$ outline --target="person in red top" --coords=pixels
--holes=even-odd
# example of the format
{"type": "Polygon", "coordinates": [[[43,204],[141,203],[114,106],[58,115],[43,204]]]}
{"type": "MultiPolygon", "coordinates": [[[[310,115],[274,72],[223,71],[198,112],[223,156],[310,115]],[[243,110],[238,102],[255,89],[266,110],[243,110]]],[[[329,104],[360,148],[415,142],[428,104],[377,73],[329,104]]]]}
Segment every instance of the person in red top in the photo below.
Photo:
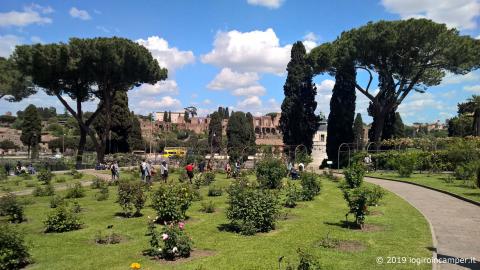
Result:
{"type": "Polygon", "coordinates": [[[189,178],[190,183],[192,184],[192,180],[194,176],[193,172],[194,166],[191,162],[190,164],[189,164],[185,167],[187,174],[189,178]]]}

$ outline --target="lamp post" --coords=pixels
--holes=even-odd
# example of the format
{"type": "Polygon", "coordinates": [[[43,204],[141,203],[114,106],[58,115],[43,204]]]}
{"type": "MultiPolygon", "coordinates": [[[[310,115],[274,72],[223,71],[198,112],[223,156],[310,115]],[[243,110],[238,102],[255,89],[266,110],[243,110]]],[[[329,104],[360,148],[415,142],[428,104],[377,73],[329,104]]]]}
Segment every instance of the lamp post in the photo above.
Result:
{"type": "Polygon", "coordinates": [[[64,154],[65,148],[65,140],[64,142],[65,136],[66,135],[64,132],[62,139],[62,156],[64,154]]]}
{"type": "Polygon", "coordinates": [[[213,155],[213,142],[216,136],[216,134],[217,133],[213,132],[211,141],[210,150],[210,160],[212,159],[213,155]]]}

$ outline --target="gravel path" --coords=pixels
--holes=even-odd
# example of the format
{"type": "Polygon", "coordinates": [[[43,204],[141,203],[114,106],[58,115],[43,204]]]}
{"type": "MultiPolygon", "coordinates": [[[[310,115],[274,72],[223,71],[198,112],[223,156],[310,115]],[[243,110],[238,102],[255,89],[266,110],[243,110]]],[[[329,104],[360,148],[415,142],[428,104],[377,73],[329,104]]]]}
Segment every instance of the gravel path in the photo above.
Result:
{"type": "Polygon", "coordinates": [[[443,193],[406,183],[365,177],[366,181],[380,186],[398,195],[407,201],[421,212],[427,219],[430,223],[436,249],[437,257],[442,260],[469,259],[465,262],[456,264],[447,263],[434,265],[434,269],[448,270],[453,269],[480,269],[480,207],[443,193]],[[471,257],[476,258],[476,262],[469,261],[471,257]]]}

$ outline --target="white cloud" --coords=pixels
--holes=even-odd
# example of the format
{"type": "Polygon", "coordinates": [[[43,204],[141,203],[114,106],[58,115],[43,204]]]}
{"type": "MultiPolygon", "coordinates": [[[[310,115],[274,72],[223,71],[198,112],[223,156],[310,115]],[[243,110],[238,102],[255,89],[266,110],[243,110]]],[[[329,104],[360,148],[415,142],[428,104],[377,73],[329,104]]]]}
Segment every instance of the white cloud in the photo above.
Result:
{"type": "Polygon", "coordinates": [[[207,54],[201,57],[203,63],[211,64],[222,68],[227,67],[238,72],[256,72],[271,73],[280,75],[285,72],[286,66],[290,59],[290,55],[291,45],[281,46],[278,38],[272,28],[270,28],[264,31],[241,32],[234,30],[227,32],[218,32],[215,39],[213,50],[207,54]]]}
{"type": "Polygon", "coordinates": [[[276,9],[280,7],[283,4],[284,0],[247,0],[247,3],[251,5],[262,6],[272,9],[276,9]]]}
{"type": "Polygon", "coordinates": [[[468,82],[473,81],[478,81],[480,78],[480,76],[477,74],[479,73],[471,72],[464,75],[456,75],[452,73],[448,73],[443,79],[442,81],[442,85],[451,84],[456,84],[468,82]]]}
{"type": "Polygon", "coordinates": [[[407,116],[415,116],[421,111],[428,109],[432,109],[443,110],[445,106],[442,102],[437,99],[433,94],[429,93],[420,93],[416,92],[406,98],[406,101],[399,105],[398,110],[402,115],[407,116]]]}
{"type": "Polygon", "coordinates": [[[139,87],[138,91],[135,91],[135,96],[143,96],[164,95],[168,94],[169,95],[174,95],[178,94],[179,90],[176,81],[172,80],[167,80],[163,81],[160,81],[153,85],[149,84],[144,84],[139,87]]]}
{"type": "Polygon", "coordinates": [[[262,102],[260,98],[257,96],[250,96],[239,102],[238,102],[236,107],[241,110],[249,111],[257,109],[262,106],[262,102]]]}
{"type": "Polygon", "coordinates": [[[159,100],[141,100],[138,104],[141,110],[149,110],[147,109],[159,111],[168,110],[176,110],[181,109],[181,104],[180,100],[173,98],[169,96],[164,96],[166,97],[163,97],[159,100]]]}
{"type": "Polygon", "coordinates": [[[466,91],[475,93],[480,94],[480,85],[473,85],[469,86],[464,86],[463,90],[464,89],[466,91]]]}
{"type": "Polygon", "coordinates": [[[103,13],[99,10],[95,9],[92,11],[96,14],[100,15],[103,13]]]}
{"type": "Polygon", "coordinates": [[[16,45],[20,44],[21,40],[21,38],[17,36],[13,35],[7,35],[1,36],[0,34],[0,56],[3,57],[7,57],[12,53],[15,48],[16,45]]]}
{"type": "Polygon", "coordinates": [[[220,73],[216,75],[216,76],[207,86],[207,88],[214,90],[233,89],[252,85],[257,84],[259,77],[257,73],[253,72],[244,72],[244,73],[232,71],[230,68],[223,68],[220,73]]]}
{"type": "Polygon", "coordinates": [[[335,84],[335,81],[330,79],[325,79],[327,80],[323,80],[320,84],[316,84],[317,92],[318,94],[321,90],[322,92],[326,91],[329,91],[331,93],[332,90],[335,84]]]}
{"type": "Polygon", "coordinates": [[[50,7],[44,7],[36,4],[32,4],[32,5],[25,7],[23,12],[15,11],[11,11],[3,13],[0,13],[0,27],[4,27],[13,26],[21,27],[26,26],[32,24],[48,24],[52,22],[52,19],[47,17],[42,16],[42,14],[48,14],[53,12],[53,9],[50,7]]]}
{"type": "Polygon", "coordinates": [[[445,23],[450,27],[454,27],[460,29],[475,29],[477,26],[477,18],[480,14],[480,2],[477,0],[414,0],[381,0],[381,2],[386,9],[390,12],[399,14],[403,18],[427,18],[440,23],[445,23]]]}
{"type": "Polygon", "coordinates": [[[251,86],[245,87],[235,89],[232,93],[233,95],[238,96],[260,96],[265,94],[266,92],[265,88],[263,86],[259,85],[255,85],[251,86]]]}
{"type": "Polygon", "coordinates": [[[147,38],[147,40],[142,39],[138,39],[136,42],[142,45],[148,49],[152,54],[154,58],[158,61],[160,66],[168,69],[169,77],[175,70],[184,66],[185,65],[193,63],[196,60],[192,51],[181,51],[175,47],[169,47],[168,42],[164,39],[157,36],[152,36],[147,38]]]}
{"type": "Polygon", "coordinates": [[[476,39],[480,39],[480,35],[476,37],[476,39]]]}
{"type": "Polygon", "coordinates": [[[41,44],[45,42],[39,37],[37,36],[33,36],[30,38],[31,42],[37,44],[35,43],[39,43],[41,44]]]}
{"type": "Polygon", "coordinates": [[[202,102],[207,105],[208,105],[212,103],[213,102],[209,99],[206,99],[202,102]]]}
{"type": "Polygon", "coordinates": [[[76,7],[72,7],[69,12],[69,13],[71,17],[76,18],[83,20],[90,20],[91,18],[90,14],[85,10],[77,9],[76,7]]]}

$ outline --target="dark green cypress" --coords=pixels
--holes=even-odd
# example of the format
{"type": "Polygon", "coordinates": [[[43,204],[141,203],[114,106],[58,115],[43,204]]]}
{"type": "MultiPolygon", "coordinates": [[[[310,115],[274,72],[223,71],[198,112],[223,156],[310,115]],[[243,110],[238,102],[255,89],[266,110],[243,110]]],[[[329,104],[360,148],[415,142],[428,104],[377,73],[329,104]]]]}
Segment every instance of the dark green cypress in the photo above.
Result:
{"type": "Polygon", "coordinates": [[[34,151],[32,153],[31,157],[34,158],[36,157],[38,145],[41,140],[41,120],[38,112],[36,106],[30,104],[25,110],[23,114],[23,119],[21,128],[22,132],[20,138],[23,144],[27,146],[28,150],[28,154],[30,157],[30,151],[33,147],[34,151]]]}
{"type": "Polygon", "coordinates": [[[312,81],[313,74],[311,68],[306,59],[306,51],[302,42],[297,42],[292,46],[291,59],[287,67],[288,75],[284,87],[284,93],[285,97],[281,107],[282,112],[280,120],[280,128],[283,134],[283,142],[289,148],[290,158],[293,158],[295,146],[303,145],[306,147],[309,154],[311,153],[313,142],[313,136],[318,129],[320,118],[314,113],[317,106],[315,99],[316,88],[312,81]]]}
{"type": "Polygon", "coordinates": [[[337,165],[339,146],[343,143],[351,143],[354,141],[353,128],[353,124],[355,112],[355,102],[356,98],[355,91],[355,82],[356,72],[353,63],[346,63],[338,68],[335,77],[335,85],[332,91],[332,96],[330,102],[330,113],[328,117],[327,136],[327,151],[328,159],[337,165]]]}

